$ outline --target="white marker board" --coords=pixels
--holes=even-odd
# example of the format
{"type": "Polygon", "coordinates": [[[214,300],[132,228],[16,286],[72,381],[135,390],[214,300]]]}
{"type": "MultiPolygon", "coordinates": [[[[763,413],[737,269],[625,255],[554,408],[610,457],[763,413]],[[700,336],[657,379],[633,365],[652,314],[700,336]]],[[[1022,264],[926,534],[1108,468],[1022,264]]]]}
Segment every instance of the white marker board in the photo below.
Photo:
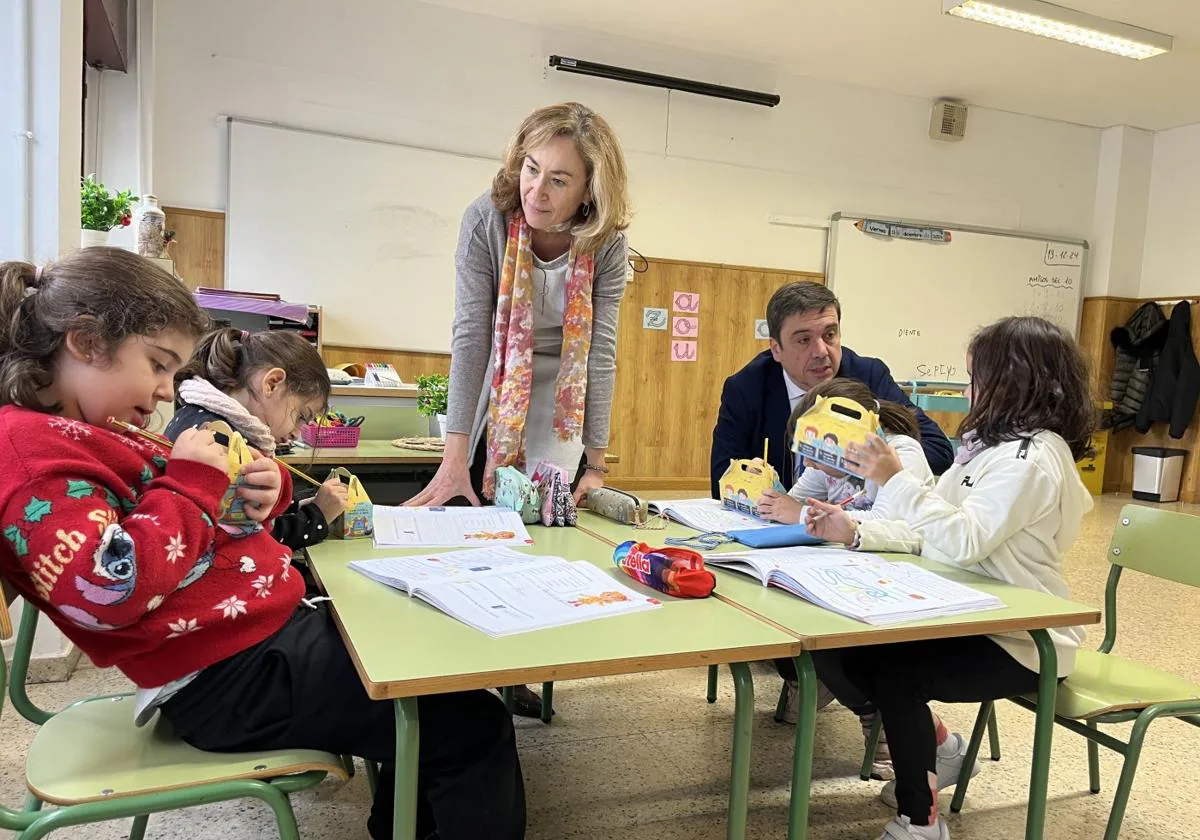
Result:
{"type": "Polygon", "coordinates": [[[448,351],[454,310],[455,254],[462,214],[473,200],[489,189],[500,161],[234,120],[229,123],[229,192],[227,216],[226,288],[245,291],[276,292],[289,301],[323,306],[323,339],[330,343],[420,351],[448,351]]]}
{"type": "Polygon", "coordinates": [[[1016,231],[995,230],[837,213],[832,217],[826,273],[828,286],[837,294],[842,306],[843,344],[860,354],[880,358],[890,367],[895,380],[918,379],[966,382],[965,350],[976,329],[1009,315],[1035,315],[1054,321],[1075,337],[1081,310],[1088,245],[1085,241],[1048,237],[1016,231]],[[949,242],[915,240],[865,233],[854,226],[863,219],[948,231],[949,242]]]}

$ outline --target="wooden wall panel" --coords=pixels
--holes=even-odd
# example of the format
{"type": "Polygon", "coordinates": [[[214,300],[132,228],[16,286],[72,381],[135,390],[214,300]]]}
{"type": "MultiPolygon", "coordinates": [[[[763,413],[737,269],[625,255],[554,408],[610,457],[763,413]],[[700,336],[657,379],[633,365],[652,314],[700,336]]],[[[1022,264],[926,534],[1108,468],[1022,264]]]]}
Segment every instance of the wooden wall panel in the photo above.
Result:
{"type": "Polygon", "coordinates": [[[724,380],[767,347],[767,341],[754,338],[755,321],[764,317],[767,301],[778,287],[795,279],[824,282],[820,275],[771,271],[749,268],[650,259],[648,271],[637,275],[627,289],[622,305],[618,347],[618,367],[611,426],[612,484],[631,489],[707,489],[711,440],[724,380]],[[699,327],[696,362],[671,361],[672,331],[643,330],[643,307],[671,308],[674,292],[692,292],[700,295],[699,327]]]}
{"type": "Polygon", "coordinates": [[[1110,333],[1114,327],[1124,324],[1142,302],[1136,299],[1113,297],[1084,298],[1078,341],[1089,361],[1094,396],[1099,399],[1107,399],[1114,363],[1114,352],[1110,339],[1110,333]]]}
{"type": "MultiPolygon", "coordinates": [[[[1131,428],[1111,435],[1106,460],[1104,487],[1105,492],[1130,492],[1132,488],[1133,458],[1131,449],[1138,446],[1163,446],[1188,450],[1181,486],[1181,499],[1186,502],[1200,501],[1200,411],[1179,441],[1170,438],[1166,424],[1157,424],[1144,436],[1131,428]]],[[[1114,355],[1109,336],[1112,329],[1122,325],[1145,300],[1122,298],[1087,298],[1084,302],[1083,324],[1080,335],[1080,342],[1093,365],[1093,373],[1098,397],[1106,400],[1114,362],[1114,355]]],[[[1192,302],[1192,341],[1194,349],[1200,354],[1200,330],[1196,323],[1200,313],[1200,304],[1192,302]]],[[[1170,316],[1171,306],[1163,306],[1164,315],[1170,316]]]]}
{"type": "Polygon", "coordinates": [[[328,366],[334,367],[347,363],[364,363],[368,362],[389,363],[393,365],[405,383],[414,383],[419,375],[438,373],[449,375],[450,353],[432,353],[401,351],[388,349],[339,345],[324,343],[322,354],[328,366]]]}
{"type": "Polygon", "coordinates": [[[167,230],[174,230],[176,234],[175,240],[169,247],[168,253],[175,262],[175,270],[189,288],[194,289],[201,286],[213,288],[224,288],[225,236],[225,213],[172,207],[163,207],[166,217],[165,226],[167,230]]]}

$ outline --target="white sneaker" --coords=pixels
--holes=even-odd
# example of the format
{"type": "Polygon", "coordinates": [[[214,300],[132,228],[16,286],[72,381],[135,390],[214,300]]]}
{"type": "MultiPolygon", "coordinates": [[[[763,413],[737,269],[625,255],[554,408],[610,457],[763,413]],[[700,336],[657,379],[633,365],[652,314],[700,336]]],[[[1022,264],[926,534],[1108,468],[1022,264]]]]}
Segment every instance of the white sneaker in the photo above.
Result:
{"type": "MultiPolygon", "coordinates": [[[[959,733],[951,733],[946,743],[940,746],[936,758],[936,772],[939,791],[956,786],[968,746],[964,738],[959,733]]],[[[890,781],[881,789],[879,798],[892,809],[898,807],[895,791],[896,781],[890,781]]],[[[970,774],[972,779],[979,774],[982,768],[977,759],[970,774]]]]}
{"type": "MultiPolygon", "coordinates": [[[[798,720],[798,705],[799,697],[797,680],[787,680],[788,692],[788,698],[782,719],[784,723],[795,726],[798,720]]],[[[820,711],[832,703],[835,698],[832,692],[822,683],[818,682],[816,709],[820,711]]]]}
{"type": "Polygon", "coordinates": [[[898,816],[890,821],[885,827],[884,831],[878,840],[950,840],[950,836],[946,822],[939,817],[933,826],[913,826],[907,816],[898,816]]]}

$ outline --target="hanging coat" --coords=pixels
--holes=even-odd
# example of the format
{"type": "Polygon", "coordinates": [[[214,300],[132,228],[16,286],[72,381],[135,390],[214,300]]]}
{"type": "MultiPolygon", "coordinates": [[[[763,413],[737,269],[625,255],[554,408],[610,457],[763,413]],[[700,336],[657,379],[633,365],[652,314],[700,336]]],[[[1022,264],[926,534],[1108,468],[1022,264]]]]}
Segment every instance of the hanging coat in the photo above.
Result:
{"type": "Polygon", "coordinates": [[[1166,342],[1153,372],[1149,394],[1138,413],[1136,428],[1141,433],[1146,433],[1155,422],[1168,422],[1170,436],[1175,439],[1182,438],[1194,415],[1200,395],[1200,365],[1193,347],[1190,326],[1191,320],[1190,303],[1182,301],[1174,306],[1169,321],[1166,342]]]}

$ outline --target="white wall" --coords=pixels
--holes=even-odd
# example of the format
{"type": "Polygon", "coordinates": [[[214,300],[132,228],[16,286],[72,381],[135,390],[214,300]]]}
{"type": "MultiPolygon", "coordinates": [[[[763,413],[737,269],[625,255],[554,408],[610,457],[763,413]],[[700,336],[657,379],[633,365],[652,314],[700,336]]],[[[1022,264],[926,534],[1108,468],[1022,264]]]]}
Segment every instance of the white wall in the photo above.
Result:
{"type": "Polygon", "coordinates": [[[1200,296],[1200,123],[1157,133],[1155,139],[1139,296],[1145,297],[1200,296]]]}
{"type": "Polygon", "coordinates": [[[768,224],[768,216],[824,217],[841,210],[1024,229],[1087,238],[1091,232],[1101,133],[1096,129],[972,108],[965,142],[945,145],[927,139],[930,102],[798,77],[779,76],[768,68],[614,38],[523,25],[412,2],[349,0],[344,3],[217,0],[160,0],[155,5],[155,92],[154,179],[163,203],[214,209],[225,208],[226,138],[222,116],[229,114],[461,153],[496,157],[522,116],[538,105],[573,98],[588,104],[614,123],[629,156],[636,211],[631,243],[647,255],[820,271],[824,263],[824,232],[768,224]],[[550,52],[779,93],[784,103],[774,110],[564,74],[544,67],[550,52]]]}

